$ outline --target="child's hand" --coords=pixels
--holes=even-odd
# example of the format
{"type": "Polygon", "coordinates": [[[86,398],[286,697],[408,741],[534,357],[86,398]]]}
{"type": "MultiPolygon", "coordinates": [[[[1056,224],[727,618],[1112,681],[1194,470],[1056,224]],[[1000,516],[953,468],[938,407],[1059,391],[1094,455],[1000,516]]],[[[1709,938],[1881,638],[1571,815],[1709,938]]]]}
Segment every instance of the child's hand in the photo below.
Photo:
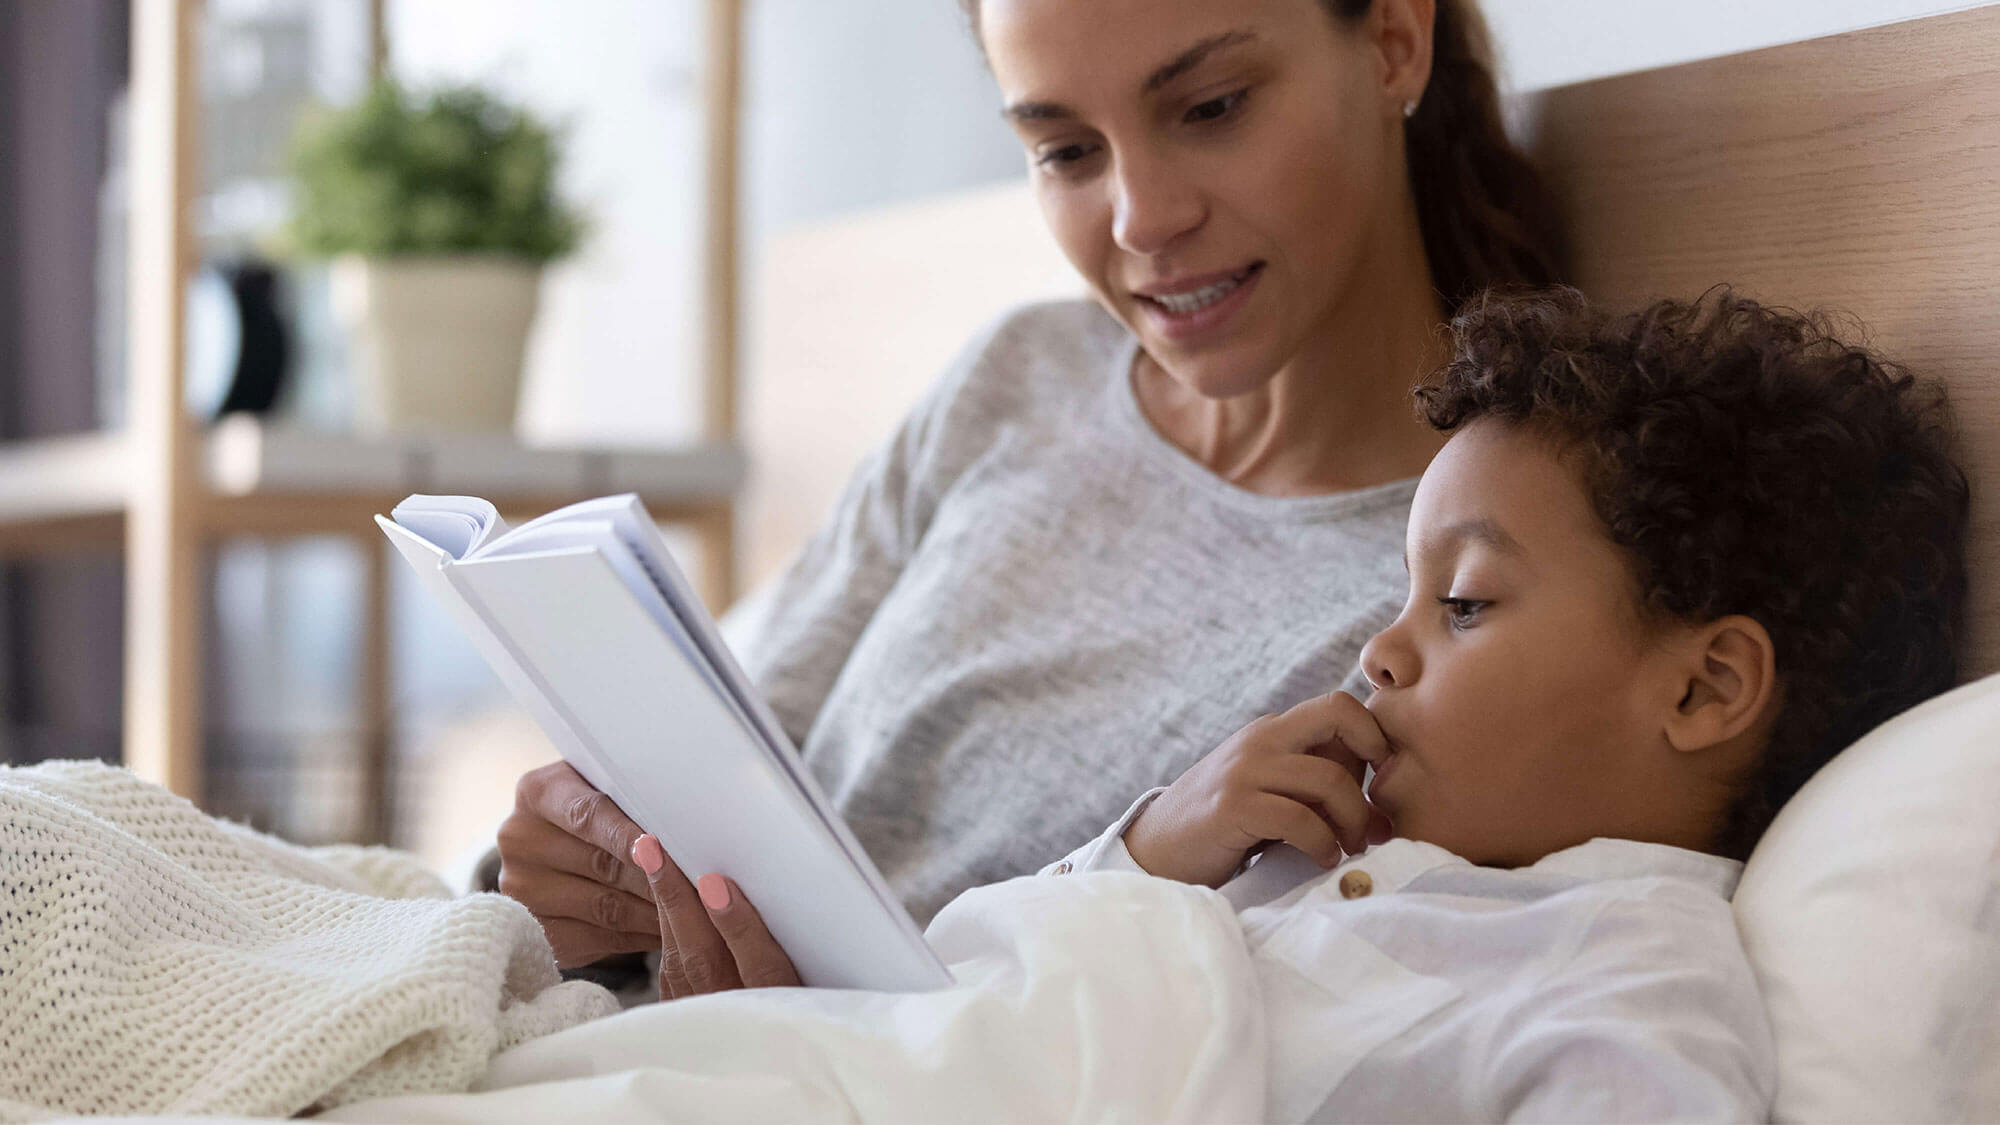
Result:
{"type": "Polygon", "coordinates": [[[1338,691],[1303,702],[1280,715],[1267,715],[1251,722],[1171,784],[1127,829],[1123,839],[1134,860],[1150,874],[1185,882],[1217,887],[1237,870],[1251,849],[1273,840],[1286,842],[1329,868],[1372,843],[1386,842],[1392,829],[1386,817],[1367,802],[1360,785],[1367,762],[1380,761],[1387,753],[1385,738],[1371,713],[1352,695],[1338,691]]]}

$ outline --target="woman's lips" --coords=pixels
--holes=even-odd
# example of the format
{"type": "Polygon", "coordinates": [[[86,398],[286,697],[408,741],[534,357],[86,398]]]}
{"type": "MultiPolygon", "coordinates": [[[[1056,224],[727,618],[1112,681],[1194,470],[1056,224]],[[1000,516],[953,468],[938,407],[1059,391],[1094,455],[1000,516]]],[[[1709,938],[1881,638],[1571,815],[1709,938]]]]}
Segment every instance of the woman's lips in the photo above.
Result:
{"type": "Polygon", "coordinates": [[[1264,272],[1264,262],[1258,261],[1232,274],[1220,275],[1208,284],[1193,287],[1184,292],[1152,294],[1134,291],[1149,322],[1163,335],[1180,344],[1193,344],[1221,333],[1248,302],[1264,272]]]}

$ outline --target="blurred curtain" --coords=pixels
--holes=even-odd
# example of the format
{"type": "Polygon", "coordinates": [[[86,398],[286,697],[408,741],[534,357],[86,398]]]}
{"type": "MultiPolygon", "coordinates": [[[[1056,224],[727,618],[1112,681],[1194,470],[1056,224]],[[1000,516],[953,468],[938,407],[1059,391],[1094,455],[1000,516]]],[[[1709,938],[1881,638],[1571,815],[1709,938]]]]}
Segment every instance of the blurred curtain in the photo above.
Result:
{"type": "MultiPolygon", "coordinates": [[[[97,424],[94,365],[98,200],[106,162],[107,119],[128,68],[129,0],[0,0],[0,440],[88,430],[97,424]]],[[[19,563],[0,569],[0,753],[15,762],[51,757],[118,757],[120,744],[122,567],[114,556],[92,555],[19,563]]]]}

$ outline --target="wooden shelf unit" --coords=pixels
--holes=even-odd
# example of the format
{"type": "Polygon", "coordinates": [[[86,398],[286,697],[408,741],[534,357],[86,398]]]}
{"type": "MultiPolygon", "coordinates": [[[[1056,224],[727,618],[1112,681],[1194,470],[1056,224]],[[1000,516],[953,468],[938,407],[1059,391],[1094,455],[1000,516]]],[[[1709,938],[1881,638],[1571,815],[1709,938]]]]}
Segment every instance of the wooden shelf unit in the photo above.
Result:
{"type": "MultiPolygon", "coordinates": [[[[243,418],[200,429],[184,411],[185,290],[199,259],[192,226],[199,162],[198,51],[204,0],[132,0],[128,339],[131,345],[131,422],[125,431],[0,444],[0,558],[122,548],[126,557],[124,758],[135,772],[199,803],[202,799],[201,642],[205,562],[215,543],[236,536],[348,535],[365,544],[368,563],[361,697],[371,791],[384,811],[370,835],[385,839],[390,735],[386,553],[371,518],[413,491],[485,495],[510,515],[529,514],[605,493],[636,491],[658,519],[687,526],[699,540],[702,594],[718,612],[734,597],[736,499],[746,472],[737,437],[738,138],[743,0],[706,0],[708,66],[701,364],[705,403],[701,442],[682,450],[529,449],[502,435],[432,434],[374,440],[271,427],[243,418]]],[[[382,0],[372,0],[371,68],[381,75],[387,59],[382,0]]]]}

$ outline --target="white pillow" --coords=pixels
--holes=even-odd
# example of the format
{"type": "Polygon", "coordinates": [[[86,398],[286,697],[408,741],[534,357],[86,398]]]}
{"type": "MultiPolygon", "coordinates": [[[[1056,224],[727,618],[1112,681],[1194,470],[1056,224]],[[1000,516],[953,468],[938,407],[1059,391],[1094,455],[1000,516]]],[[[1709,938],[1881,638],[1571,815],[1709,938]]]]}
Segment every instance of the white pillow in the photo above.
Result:
{"type": "Polygon", "coordinates": [[[1836,757],[1787,804],[1751,856],[1734,901],[1736,917],[1772,1019],[1780,1066],[1775,1116],[1778,1121],[2000,1121],[2000,674],[1956,689],[1887,722],[1836,757]]]}

